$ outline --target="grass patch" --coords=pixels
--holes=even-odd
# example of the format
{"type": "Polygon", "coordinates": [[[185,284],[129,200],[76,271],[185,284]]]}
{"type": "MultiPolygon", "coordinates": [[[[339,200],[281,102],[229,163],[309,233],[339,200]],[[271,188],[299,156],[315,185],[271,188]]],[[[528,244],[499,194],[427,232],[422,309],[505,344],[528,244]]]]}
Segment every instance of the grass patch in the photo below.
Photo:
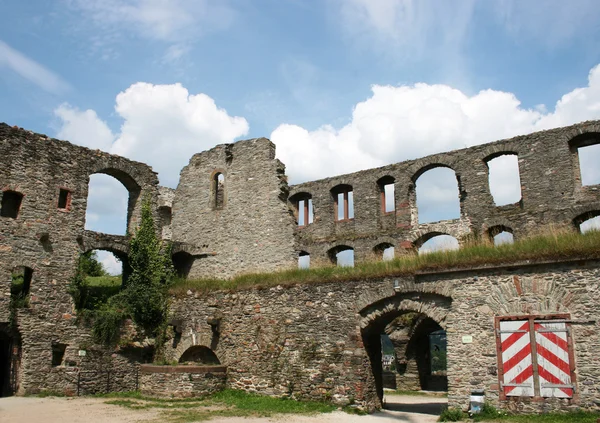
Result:
{"type": "Polygon", "coordinates": [[[476,415],[473,420],[477,422],[484,422],[523,423],[596,423],[600,417],[600,413],[596,413],[580,411],[579,412],[557,413],[550,413],[531,415],[502,415],[494,417],[488,416],[482,416],[476,415]]]}
{"type": "Polygon", "coordinates": [[[564,230],[560,231],[550,228],[537,235],[517,240],[512,244],[503,244],[496,247],[488,241],[472,241],[459,250],[438,252],[420,255],[409,255],[390,261],[378,261],[359,263],[354,267],[325,266],[308,269],[292,269],[278,272],[246,274],[227,280],[218,279],[176,280],[171,289],[173,295],[184,295],[188,290],[204,292],[218,290],[233,290],[249,288],[261,288],[279,285],[306,284],[400,276],[426,271],[435,271],[530,262],[537,262],[576,259],[600,259],[600,231],[590,231],[584,234],[564,230]]]}
{"type": "Polygon", "coordinates": [[[208,420],[217,417],[267,417],[279,414],[309,414],[326,413],[334,411],[338,408],[328,403],[312,401],[297,401],[289,399],[277,398],[233,390],[225,390],[204,398],[167,399],[161,398],[150,398],[142,396],[139,392],[132,392],[102,395],[97,395],[106,398],[111,398],[106,403],[136,410],[151,409],[163,409],[163,414],[161,420],[176,423],[183,423],[208,420]]]}
{"type": "Polygon", "coordinates": [[[93,310],[99,309],[104,303],[105,305],[109,298],[119,293],[121,289],[122,277],[120,276],[86,276],[86,280],[88,293],[86,304],[86,308],[93,310]]]}

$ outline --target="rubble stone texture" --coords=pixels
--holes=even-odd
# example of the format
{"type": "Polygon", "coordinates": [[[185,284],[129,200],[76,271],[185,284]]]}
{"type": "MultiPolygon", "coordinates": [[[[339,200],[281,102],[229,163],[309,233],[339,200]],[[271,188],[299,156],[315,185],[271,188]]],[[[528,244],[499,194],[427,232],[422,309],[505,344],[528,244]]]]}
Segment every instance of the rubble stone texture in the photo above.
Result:
{"type": "MultiPolygon", "coordinates": [[[[220,146],[193,156],[181,173],[180,184],[175,190],[159,186],[157,176],[147,165],[96,150],[92,150],[0,123],[0,190],[7,203],[23,194],[17,217],[0,216],[0,349],[0,395],[55,390],[70,394],[139,389],[140,383],[139,364],[148,360],[148,344],[109,349],[92,343],[89,327],[77,318],[67,287],[75,273],[80,253],[96,249],[109,250],[126,261],[129,238],[84,230],[89,177],[99,172],[117,178],[129,191],[127,219],[129,234],[136,230],[143,198],[150,198],[160,235],[173,242],[173,260],[180,275],[192,277],[228,277],[252,271],[273,271],[295,266],[299,253],[309,253],[313,262],[331,257],[328,252],[342,245],[354,248],[357,262],[378,255],[383,245],[396,247],[396,254],[418,246],[433,236],[444,232],[463,241],[470,234],[494,233],[496,228],[510,229],[517,239],[543,225],[572,226],[600,213],[600,186],[582,186],[577,148],[600,142],[600,121],[593,121],[289,187],[283,164],[276,159],[274,145],[264,137],[220,146]],[[460,219],[419,225],[415,193],[416,180],[425,171],[440,165],[455,170],[460,193],[461,215],[460,219]],[[486,161],[503,154],[518,155],[523,199],[515,204],[496,207],[490,194],[486,161]],[[18,265],[33,269],[28,307],[10,313],[11,274],[18,265]],[[355,218],[336,223],[334,194],[341,183],[352,187],[355,218]],[[394,179],[396,212],[383,213],[380,182],[394,179]],[[310,198],[314,206],[314,221],[300,229],[296,198],[310,198]],[[70,193],[67,207],[58,207],[62,189],[70,193]]],[[[444,272],[393,279],[355,281],[202,294],[191,292],[184,298],[173,298],[171,323],[176,332],[166,347],[171,360],[178,361],[188,348],[200,344],[213,350],[227,371],[226,386],[250,391],[358,404],[370,410],[381,405],[381,353],[378,342],[387,325],[403,313],[416,312],[429,317],[447,331],[449,402],[466,409],[471,389],[482,388],[497,406],[525,411],[576,408],[600,408],[599,327],[600,262],[575,262],[539,265],[519,264],[506,268],[444,272]],[[558,313],[571,315],[576,368],[576,394],[573,400],[500,400],[494,317],[502,316],[558,313]],[[462,335],[473,336],[472,344],[462,344],[462,335]]],[[[213,389],[209,386],[180,386],[172,389],[213,389]]],[[[149,384],[174,382],[170,378],[149,384]]]]}

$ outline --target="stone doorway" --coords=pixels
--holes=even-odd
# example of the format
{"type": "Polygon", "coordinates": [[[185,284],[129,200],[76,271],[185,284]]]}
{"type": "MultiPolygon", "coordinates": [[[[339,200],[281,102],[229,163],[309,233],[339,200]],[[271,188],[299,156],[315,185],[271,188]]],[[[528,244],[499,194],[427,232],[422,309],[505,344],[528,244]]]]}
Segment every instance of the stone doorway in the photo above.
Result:
{"type": "Polygon", "coordinates": [[[12,396],[17,391],[17,372],[19,360],[19,344],[16,336],[11,336],[7,330],[2,330],[0,327],[0,397],[12,396]]]}

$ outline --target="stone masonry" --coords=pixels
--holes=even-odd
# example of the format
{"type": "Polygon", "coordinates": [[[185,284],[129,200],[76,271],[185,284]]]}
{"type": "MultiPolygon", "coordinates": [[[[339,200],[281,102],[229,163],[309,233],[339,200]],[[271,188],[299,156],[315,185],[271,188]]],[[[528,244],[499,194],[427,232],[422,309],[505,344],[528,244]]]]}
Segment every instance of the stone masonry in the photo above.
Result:
{"type": "MultiPolygon", "coordinates": [[[[82,252],[106,249],[126,261],[129,238],[84,230],[90,174],[104,173],[118,179],[129,192],[127,222],[129,234],[136,229],[143,198],[151,199],[158,233],[173,244],[173,261],[180,276],[225,278],[249,272],[274,271],[293,267],[301,253],[324,261],[340,248],[353,248],[358,262],[379,255],[382,246],[394,246],[397,254],[413,249],[437,234],[449,234],[463,242],[469,235],[493,233],[500,228],[521,237],[545,224],[576,227],[586,219],[600,215],[600,187],[581,185],[578,155],[579,147],[600,143],[600,121],[593,121],[289,187],[283,164],[275,158],[275,146],[265,138],[240,141],[194,155],[182,171],[177,189],[159,187],[156,173],[144,164],[0,123],[0,367],[0,395],[55,389],[70,394],[139,389],[139,366],[148,360],[151,345],[140,340],[135,348],[108,349],[93,344],[88,326],[78,322],[67,288],[82,252]],[[455,170],[460,196],[461,218],[419,225],[414,183],[423,172],[440,165],[455,170]],[[496,208],[489,191],[487,161],[503,154],[518,155],[522,197],[518,203],[496,208]],[[11,273],[23,266],[31,276],[27,306],[10,312],[11,273]],[[337,192],[353,192],[354,217],[335,221],[337,192]],[[385,213],[381,205],[381,184],[395,183],[395,212],[385,213]],[[315,221],[299,228],[299,200],[312,200],[315,221]]],[[[382,404],[380,335],[393,320],[407,312],[425,315],[447,332],[449,403],[466,409],[470,389],[481,388],[497,406],[525,411],[600,407],[600,377],[596,357],[599,346],[599,261],[542,264],[517,263],[512,267],[441,272],[378,280],[342,281],[327,284],[242,290],[238,292],[190,293],[184,298],[173,298],[171,323],[176,332],[169,344],[170,358],[178,361],[188,348],[202,344],[214,352],[227,371],[226,386],[275,395],[332,400],[337,403],[354,403],[371,410],[382,404]],[[555,316],[568,316],[574,361],[574,399],[501,398],[494,319],[504,316],[555,316]],[[462,343],[463,335],[472,337],[473,343],[462,343]]]]}

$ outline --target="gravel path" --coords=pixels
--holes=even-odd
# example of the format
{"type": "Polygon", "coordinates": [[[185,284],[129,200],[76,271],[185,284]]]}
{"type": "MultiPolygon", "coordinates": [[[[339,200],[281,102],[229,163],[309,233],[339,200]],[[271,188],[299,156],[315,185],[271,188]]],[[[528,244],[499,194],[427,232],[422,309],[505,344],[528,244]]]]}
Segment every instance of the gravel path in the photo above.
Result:
{"type": "MultiPolygon", "coordinates": [[[[105,404],[106,399],[96,398],[46,398],[24,397],[0,398],[0,423],[113,423],[160,422],[160,410],[153,409],[147,410],[132,410],[120,406],[105,404]]],[[[266,418],[222,418],[211,420],[212,423],[233,423],[237,422],[250,423],[282,422],[289,423],[396,423],[400,422],[413,423],[434,423],[442,408],[446,403],[445,398],[410,396],[386,396],[387,410],[368,416],[356,416],[341,412],[337,412],[313,416],[289,415],[266,418]]]]}

